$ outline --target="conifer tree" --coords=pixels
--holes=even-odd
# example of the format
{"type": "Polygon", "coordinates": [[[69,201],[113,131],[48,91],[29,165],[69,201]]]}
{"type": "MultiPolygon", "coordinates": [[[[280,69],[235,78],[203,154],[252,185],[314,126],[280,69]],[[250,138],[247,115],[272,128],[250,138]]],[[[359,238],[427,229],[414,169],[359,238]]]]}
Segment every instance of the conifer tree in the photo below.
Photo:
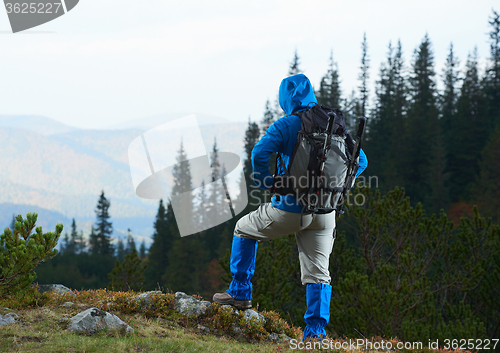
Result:
{"type": "Polygon", "coordinates": [[[364,148],[370,159],[370,174],[378,177],[380,186],[385,190],[389,190],[398,185],[403,185],[403,178],[401,169],[402,157],[400,150],[404,146],[405,122],[407,107],[407,78],[404,73],[405,68],[401,43],[399,42],[395,51],[390,42],[386,61],[381,67],[376,89],[376,99],[373,113],[368,122],[369,128],[364,148]]]}
{"type": "Polygon", "coordinates": [[[489,20],[490,30],[489,34],[490,48],[490,56],[488,65],[483,82],[484,91],[486,98],[485,114],[487,118],[485,122],[485,129],[491,134],[494,130],[496,126],[500,125],[500,14],[494,10],[489,20]]]}
{"type": "Polygon", "coordinates": [[[455,117],[457,112],[458,89],[457,85],[459,81],[459,61],[456,57],[453,48],[453,44],[451,43],[442,76],[443,79],[444,89],[440,97],[440,103],[441,123],[444,142],[449,152],[450,148],[450,141],[453,137],[452,129],[453,129],[455,117]]]}
{"type": "Polygon", "coordinates": [[[326,74],[322,78],[320,84],[319,90],[315,93],[319,104],[324,105],[331,108],[341,108],[341,93],[339,77],[337,68],[337,64],[334,62],[333,55],[333,51],[332,49],[329,61],[329,66],[326,74]]]}
{"type": "Polygon", "coordinates": [[[500,127],[497,127],[495,133],[491,135],[491,138],[485,147],[482,152],[482,157],[479,163],[480,167],[480,173],[478,182],[474,190],[474,199],[478,201],[484,214],[491,218],[496,222],[500,222],[500,127]]]}
{"type": "Polygon", "coordinates": [[[144,241],[143,241],[140,246],[139,252],[139,256],[141,259],[145,259],[146,257],[146,246],[144,241]]]}
{"type": "Polygon", "coordinates": [[[144,280],[145,282],[144,272],[147,267],[147,264],[143,263],[136,252],[135,247],[124,259],[121,263],[117,260],[112,272],[108,274],[110,281],[108,289],[115,291],[140,291],[144,290],[144,280]]]}
{"type": "Polygon", "coordinates": [[[275,115],[272,109],[270,101],[269,102],[269,98],[266,102],[265,108],[264,115],[261,121],[262,132],[264,135],[268,128],[272,125],[275,120],[275,115]]]}
{"type": "Polygon", "coordinates": [[[369,78],[370,60],[368,54],[368,45],[366,35],[364,32],[363,41],[361,46],[362,50],[361,63],[360,69],[361,71],[358,77],[360,82],[359,91],[359,106],[357,114],[359,116],[367,116],[368,103],[369,93],[369,78]]]}
{"type": "Polygon", "coordinates": [[[125,250],[125,254],[129,254],[134,250],[136,250],[137,252],[135,241],[132,235],[130,228],[128,228],[127,237],[127,244],[125,250]]]}
{"type": "Polygon", "coordinates": [[[290,63],[288,75],[290,76],[302,73],[302,71],[300,68],[300,60],[296,49],[294,53],[294,56],[291,63],[290,63]]]}
{"type": "Polygon", "coordinates": [[[422,201],[425,205],[434,207],[431,203],[432,194],[437,191],[437,185],[430,185],[437,179],[436,170],[442,171],[444,167],[444,159],[440,161],[442,165],[436,166],[436,157],[441,154],[442,144],[437,143],[440,132],[436,102],[437,95],[434,78],[434,58],[429,37],[426,35],[419,46],[415,51],[412,66],[412,72],[410,78],[410,92],[411,100],[408,115],[408,122],[406,134],[406,146],[404,163],[402,167],[405,177],[405,186],[408,194],[413,202],[422,201]]]}
{"type": "Polygon", "coordinates": [[[457,104],[457,112],[452,124],[447,127],[451,130],[452,136],[448,143],[448,165],[447,170],[451,173],[451,177],[453,181],[450,188],[450,195],[453,202],[461,200],[469,200],[472,184],[478,176],[479,165],[478,165],[485,142],[483,141],[488,134],[484,129],[486,123],[483,118],[481,112],[481,108],[483,101],[477,64],[477,49],[473,54],[468,56],[463,82],[457,104]]]}
{"type": "Polygon", "coordinates": [[[116,251],[116,255],[117,261],[122,262],[123,262],[126,254],[124,245],[123,240],[119,238],[117,242],[116,251]]]}
{"type": "Polygon", "coordinates": [[[110,217],[109,212],[110,203],[105,196],[104,192],[103,190],[100,196],[95,210],[96,216],[96,222],[93,228],[92,239],[91,237],[92,245],[92,254],[107,255],[105,256],[113,255],[114,251],[113,247],[111,243],[111,235],[113,230],[112,225],[113,224],[109,221],[110,217]]]}
{"type": "MultiPolygon", "coordinates": [[[[200,239],[200,235],[193,235],[181,237],[178,227],[178,222],[169,222],[168,227],[168,232],[172,238],[172,245],[167,249],[168,259],[169,259],[167,267],[162,273],[161,280],[168,288],[178,291],[182,291],[193,294],[201,291],[201,272],[207,261],[207,251],[215,251],[217,240],[217,233],[209,234],[204,238],[205,242],[200,239]]],[[[179,187],[174,186],[173,195],[178,193],[192,190],[191,176],[188,162],[186,157],[180,152],[174,170],[180,170],[184,164],[184,172],[173,173],[174,179],[174,185],[178,185],[179,187]]],[[[218,188],[211,188],[210,205],[214,207],[209,210],[209,217],[216,217],[222,209],[223,197],[221,190],[218,188]]],[[[219,161],[216,141],[214,141],[213,151],[211,156],[212,168],[212,186],[214,181],[221,183],[221,180],[223,171],[219,161]]],[[[193,204],[187,206],[192,208],[193,204]]]]}
{"type": "MultiPolygon", "coordinates": [[[[169,263],[168,252],[173,244],[173,236],[170,232],[169,225],[170,227],[169,216],[167,210],[164,205],[162,200],[159,201],[159,206],[154,225],[153,243],[149,249],[148,256],[148,267],[145,274],[146,278],[146,287],[150,289],[157,288],[162,282],[161,278],[163,275],[169,263]]],[[[171,208],[170,204],[166,207],[170,210],[171,208]]],[[[170,214],[170,218],[174,215],[170,214]]]]}

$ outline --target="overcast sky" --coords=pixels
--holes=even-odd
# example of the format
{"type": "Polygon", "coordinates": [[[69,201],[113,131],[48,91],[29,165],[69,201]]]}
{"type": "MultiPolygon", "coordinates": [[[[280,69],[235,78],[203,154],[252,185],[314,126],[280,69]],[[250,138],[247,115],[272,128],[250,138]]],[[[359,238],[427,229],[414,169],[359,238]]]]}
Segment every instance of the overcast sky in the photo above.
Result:
{"type": "Polygon", "coordinates": [[[1,97],[0,114],[39,114],[82,128],[103,128],[129,120],[161,114],[181,112],[219,116],[233,121],[260,120],[267,99],[275,99],[280,82],[287,74],[289,64],[296,48],[301,59],[302,69],[316,87],[326,70],[331,49],[338,67],[345,95],[357,87],[363,32],[367,34],[371,64],[371,79],[377,79],[381,62],[385,59],[388,43],[401,39],[407,63],[427,32],[434,47],[437,73],[440,73],[451,41],[463,65],[468,54],[477,46],[481,64],[489,56],[488,35],[488,21],[493,9],[500,11],[498,0],[455,1],[445,0],[398,1],[386,0],[312,1],[282,0],[246,1],[235,0],[183,1],[159,0],[82,0],[71,12],[53,21],[25,32],[12,35],[6,12],[0,10],[0,91],[1,97]]]}

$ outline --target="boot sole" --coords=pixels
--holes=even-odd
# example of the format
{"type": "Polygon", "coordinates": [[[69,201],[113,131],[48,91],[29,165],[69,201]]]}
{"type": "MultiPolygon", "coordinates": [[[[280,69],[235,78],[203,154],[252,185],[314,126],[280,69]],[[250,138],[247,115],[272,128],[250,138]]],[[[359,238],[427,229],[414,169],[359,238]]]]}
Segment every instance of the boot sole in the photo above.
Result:
{"type": "Polygon", "coordinates": [[[214,300],[214,302],[215,302],[222,305],[230,305],[240,310],[244,310],[252,308],[252,304],[251,301],[242,300],[232,299],[234,300],[230,300],[224,301],[214,300]]]}

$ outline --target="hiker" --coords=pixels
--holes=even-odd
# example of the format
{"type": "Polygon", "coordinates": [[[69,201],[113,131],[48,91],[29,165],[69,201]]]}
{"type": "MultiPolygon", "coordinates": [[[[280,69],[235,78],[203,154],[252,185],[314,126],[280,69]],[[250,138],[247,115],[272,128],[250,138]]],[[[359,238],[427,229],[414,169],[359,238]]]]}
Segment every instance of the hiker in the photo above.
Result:
{"type": "MultiPolygon", "coordinates": [[[[252,286],[251,279],[254,273],[258,241],[264,241],[295,233],[298,248],[302,283],[306,288],[306,296],[307,310],[304,316],[306,326],[302,340],[309,338],[324,338],[326,334],[325,329],[330,317],[329,311],[331,296],[329,265],[329,258],[334,244],[335,212],[324,214],[305,213],[294,195],[274,195],[271,203],[261,204],[257,210],[251,212],[240,219],[235,226],[230,263],[232,281],[227,291],[213,295],[213,301],[222,304],[228,304],[240,309],[247,309],[252,307],[252,286]]],[[[279,103],[286,115],[272,124],[265,134],[255,146],[252,152],[253,179],[258,186],[265,190],[273,190],[274,179],[269,170],[269,162],[272,153],[277,152],[287,169],[297,140],[297,134],[301,128],[301,118],[293,113],[305,111],[317,102],[311,83],[305,75],[299,74],[283,79],[279,89],[279,103]]],[[[366,155],[361,150],[359,158],[359,167],[356,177],[367,167],[366,155]]],[[[278,168],[278,174],[283,175],[283,168],[278,168]]]]}

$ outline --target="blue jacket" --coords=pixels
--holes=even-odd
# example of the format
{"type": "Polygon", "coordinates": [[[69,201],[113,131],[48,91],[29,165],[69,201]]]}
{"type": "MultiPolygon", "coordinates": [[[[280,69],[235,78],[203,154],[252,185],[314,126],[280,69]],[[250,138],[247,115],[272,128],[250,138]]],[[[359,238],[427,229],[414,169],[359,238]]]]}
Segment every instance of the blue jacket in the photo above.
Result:
{"type": "MultiPolygon", "coordinates": [[[[271,153],[278,152],[287,169],[297,140],[297,134],[301,128],[301,119],[297,116],[292,114],[305,110],[312,105],[318,104],[311,84],[308,78],[302,74],[298,74],[284,79],[281,83],[279,90],[279,103],[286,115],[275,122],[268,128],[265,134],[255,146],[252,152],[253,179],[257,186],[265,190],[271,189],[273,182],[273,177],[269,170],[269,164],[271,153]]],[[[272,205],[277,208],[286,211],[296,213],[301,213],[302,209],[293,195],[281,196],[279,202],[274,195],[272,199],[272,205]]],[[[359,161],[359,168],[356,177],[366,168],[367,164],[366,154],[361,150],[359,161]]],[[[280,164],[278,167],[278,174],[285,174],[280,164]]]]}

